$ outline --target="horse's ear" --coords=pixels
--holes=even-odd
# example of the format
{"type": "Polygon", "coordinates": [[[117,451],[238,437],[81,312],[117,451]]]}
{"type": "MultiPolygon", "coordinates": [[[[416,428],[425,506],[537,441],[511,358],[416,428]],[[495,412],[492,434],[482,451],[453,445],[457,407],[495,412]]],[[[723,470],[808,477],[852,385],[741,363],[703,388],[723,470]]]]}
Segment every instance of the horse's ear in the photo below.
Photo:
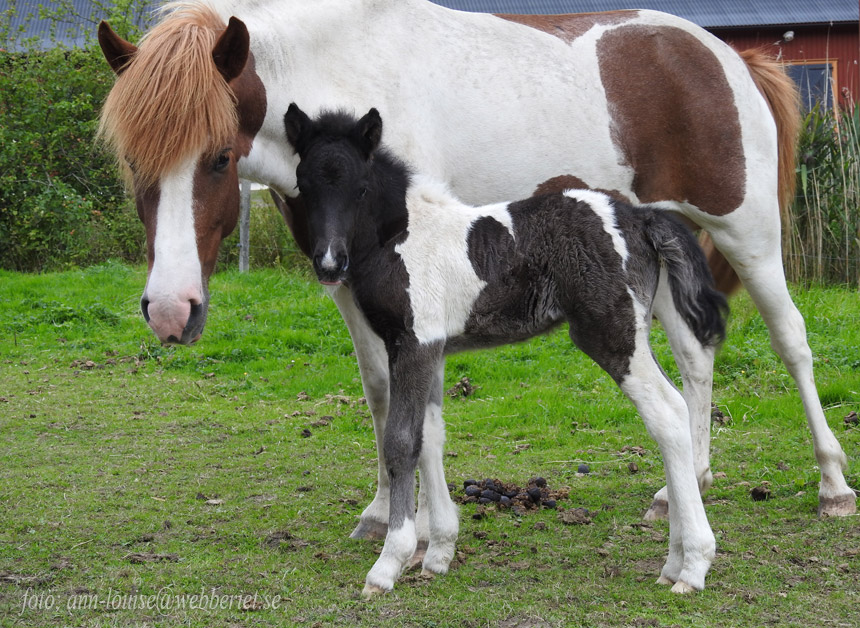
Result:
{"type": "Polygon", "coordinates": [[[287,111],[284,116],[284,125],[288,141],[298,153],[302,153],[306,142],[307,135],[312,125],[312,121],[295,103],[291,103],[287,111]]]}
{"type": "Polygon", "coordinates": [[[234,17],[230,17],[228,25],[216,42],[212,52],[212,57],[218,70],[228,83],[240,75],[246,64],[249,53],[250,38],[245,24],[240,20],[234,17]]]}
{"type": "Polygon", "coordinates": [[[117,35],[106,21],[101,21],[98,28],[98,41],[105,57],[114,72],[118,75],[122,73],[138,50],[136,46],[126,41],[117,35]]]}
{"type": "Polygon", "coordinates": [[[368,158],[376,149],[381,141],[382,127],[382,119],[377,109],[371,108],[369,112],[358,121],[357,126],[358,137],[361,146],[368,158]]]}

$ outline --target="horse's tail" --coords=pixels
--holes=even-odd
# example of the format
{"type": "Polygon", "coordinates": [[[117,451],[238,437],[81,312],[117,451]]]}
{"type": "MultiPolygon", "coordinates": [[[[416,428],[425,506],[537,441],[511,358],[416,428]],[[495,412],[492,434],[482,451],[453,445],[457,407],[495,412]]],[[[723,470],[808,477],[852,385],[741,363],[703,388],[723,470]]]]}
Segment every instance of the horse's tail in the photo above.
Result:
{"type": "Polygon", "coordinates": [[[708,267],[708,261],[693,234],[687,227],[669,215],[656,212],[646,221],[645,233],[658,254],[668,274],[669,285],[675,308],[702,344],[712,346],[720,344],[725,339],[726,319],[728,312],[728,304],[725,296],[715,288],[714,279],[708,267]]]}
{"type": "MultiPolygon", "coordinates": [[[[755,83],[767,102],[776,123],[778,147],[778,197],[783,223],[784,233],[787,229],[787,221],[796,190],[796,158],[797,142],[801,126],[800,105],[799,93],[796,84],[785,72],[782,64],[762,49],[750,49],[737,52],[746,65],[755,83]]],[[[707,233],[703,232],[700,242],[708,257],[710,267],[719,289],[728,294],[734,291],[741,285],[737,275],[722,255],[714,246],[707,233]]]]}

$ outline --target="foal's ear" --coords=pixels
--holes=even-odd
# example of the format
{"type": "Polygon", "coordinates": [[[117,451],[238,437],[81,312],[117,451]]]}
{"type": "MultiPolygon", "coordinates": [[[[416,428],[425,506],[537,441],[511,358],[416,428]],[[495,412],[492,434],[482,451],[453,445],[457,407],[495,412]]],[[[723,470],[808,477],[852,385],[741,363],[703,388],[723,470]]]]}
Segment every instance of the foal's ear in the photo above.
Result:
{"type": "Polygon", "coordinates": [[[366,158],[369,158],[376,149],[381,141],[382,127],[382,119],[377,109],[371,108],[369,112],[359,120],[356,126],[360,146],[364,152],[366,158]]]}
{"type": "Polygon", "coordinates": [[[312,124],[311,120],[295,103],[291,103],[287,111],[284,116],[284,123],[287,139],[297,153],[302,153],[305,147],[307,136],[312,124]]]}
{"type": "Polygon", "coordinates": [[[123,39],[115,33],[106,21],[101,21],[98,28],[98,41],[105,57],[114,72],[118,75],[122,73],[138,50],[136,46],[123,39]]]}

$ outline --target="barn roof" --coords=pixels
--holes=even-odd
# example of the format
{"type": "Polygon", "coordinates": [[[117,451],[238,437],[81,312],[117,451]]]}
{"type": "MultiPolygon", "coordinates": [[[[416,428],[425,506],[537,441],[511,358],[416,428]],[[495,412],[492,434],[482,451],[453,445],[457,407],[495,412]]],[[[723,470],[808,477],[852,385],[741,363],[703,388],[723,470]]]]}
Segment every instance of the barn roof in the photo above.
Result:
{"type": "MultiPolygon", "coordinates": [[[[573,13],[642,8],[661,10],[683,17],[705,28],[841,23],[858,23],[858,0],[759,0],[751,1],[729,0],[441,0],[431,0],[437,4],[451,8],[479,12],[540,14],[573,13]]],[[[34,39],[40,47],[47,48],[59,43],[68,46],[82,46],[92,41],[98,22],[105,17],[104,5],[91,0],[0,0],[0,30],[9,33],[8,41],[0,47],[20,48],[19,41],[34,39]],[[39,5],[68,16],[58,24],[38,16],[39,5]]],[[[151,23],[151,9],[162,4],[164,0],[139,0],[131,5],[137,10],[134,22],[142,31],[151,23]]]]}
{"type": "MultiPolygon", "coordinates": [[[[70,47],[82,47],[94,41],[98,22],[106,18],[111,2],[95,2],[91,0],[0,0],[0,30],[7,34],[7,42],[0,42],[0,48],[10,48],[19,50],[25,47],[23,42],[34,41],[37,47],[45,49],[60,44],[70,47]],[[41,16],[40,9],[57,16],[56,20],[41,16]]],[[[151,18],[152,9],[163,4],[163,0],[140,0],[132,5],[133,24],[142,31],[155,21],[151,18]]]]}
{"type": "Polygon", "coordinates": [[[652,9],[667,12],[687,19],[705,28],[842,23],[858,22],[859,3],[854,0],[707,0],[476,0],[431,0],[437,4],[456,9],[479,12],[545,14],[594,12],[618,9],[652,9]]]}

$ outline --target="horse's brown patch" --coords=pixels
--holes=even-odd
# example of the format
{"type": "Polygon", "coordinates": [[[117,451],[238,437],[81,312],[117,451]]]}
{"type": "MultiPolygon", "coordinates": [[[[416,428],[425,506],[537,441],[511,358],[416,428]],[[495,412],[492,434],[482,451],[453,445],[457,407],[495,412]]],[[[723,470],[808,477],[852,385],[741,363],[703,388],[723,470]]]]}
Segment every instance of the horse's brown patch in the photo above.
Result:
{"type": "Polygon", "coordinates": [[[291,197],[279,194],[270,188],[270,194],[275,204],[285,221],[299,248],[307,257],[312,258],[311,244],[309,240],[308,232],[307,211],[303,198],[300,194],[295,197],[291,197]]]}
{"type": "Polygon", "coordinates": [[[573,175],[560,175],[547,180],[538,185],[532,196],[537,196],[546,194],[559,193],[571,189],[591,189],[605,194],[611,198],[629,203],[630,199],[617,190],[609,190],[593,188],[581,179],[573,175]]]}
{"type": "Polygon", "coordinates": [[[253,143],[253,139],[263,124],[267,108],[267,103],[265,86],[256,71],[255,56],[249,52],[248,60],[242,73],[229,84],[237,100],[237,108],[239,119],[239,132],[234,149],[237,158],[247,156],[250,152],[253,143]]]}
{"type": "Polygon", "coordinates": [[[233,154],[226,171],[218,173],[212,170],[211,161],[204,156],[199,160],[194,173],[195,227],[198,253],[203,278],[209,278],[214,269],[221,241],[231,233],[237,224],[240,202],[238,180],[236,169],[236,158],[233,154]],[[205,211],[196,211],[196,208],[205,208],[205,211]]]}
{"type": "Polygon", "coordinates": [[[614,29],[604,34],[597,44],[600,73],[613,119],[613,140],[634,172],[633,190],[641,203],[665,200],[685,201],[712,215],[724,216],[741,205],[745,192],[745,161],[739,120],[733,94],[719,60],[694,36],[676,28],[630,25],[614,29]]]}
{"type": "Polygon", "coordinates": [[[543,15],[495,14],[501,18],[532,27],[558,37],[568,43],[579,37],[596,25],[609,25],[623,23],[637,17],[639,11],[629,10],[627,11],[614,11],[590,13],[572,14],[543,15]]]}
{"type": "Polygon", "coordinates": [[[147,248],[148,274],[152,269],[155,257],[154,248],[154,244],[157,222],[157,209],[160,198],[160,188],[157,184],[151,185],[146,185],[138,181],[134,181],[133,187],[138,215],[145,227],[147,248]]]}

